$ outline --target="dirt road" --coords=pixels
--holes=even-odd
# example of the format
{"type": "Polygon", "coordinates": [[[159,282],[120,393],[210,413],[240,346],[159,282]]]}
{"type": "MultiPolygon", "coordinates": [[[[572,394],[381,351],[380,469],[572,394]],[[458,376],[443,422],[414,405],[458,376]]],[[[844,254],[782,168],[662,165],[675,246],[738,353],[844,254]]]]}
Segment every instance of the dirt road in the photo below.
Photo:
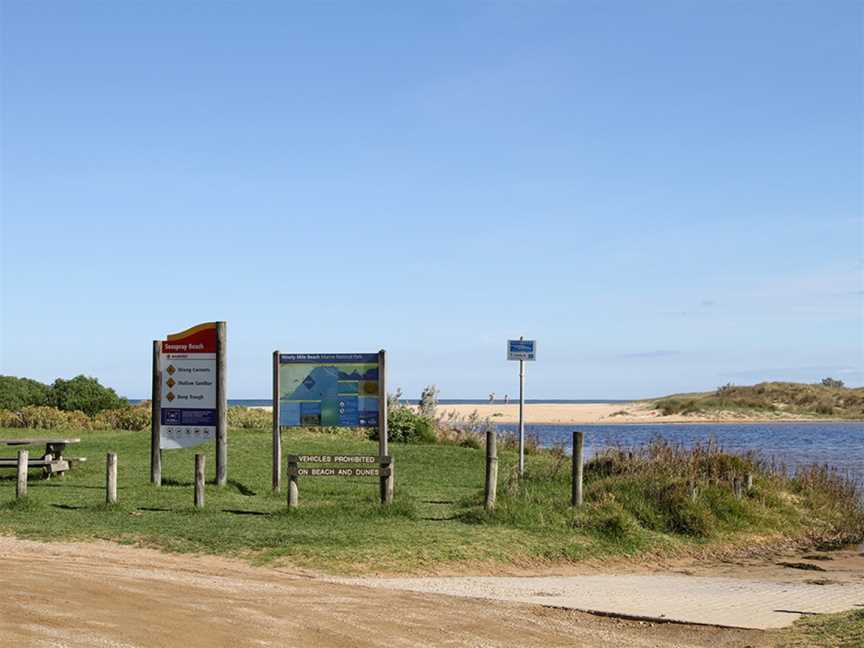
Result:
{"type": "Polygon", "coordinates": [[[662,648],[767,646],[765,634],[754,631],[618,620],[527,604],[486,601],[329,582],[299,571],[252,567],[243,562],[207,556],[180,556],[108,543],[78,544],[41,543],[0,536],[0,584],[0,637],[6,645],[46,647],[91,648],[258,646],[322,647],[326,646],[391,647],[446,646],[450,647],[559,646],[662,648]]]}

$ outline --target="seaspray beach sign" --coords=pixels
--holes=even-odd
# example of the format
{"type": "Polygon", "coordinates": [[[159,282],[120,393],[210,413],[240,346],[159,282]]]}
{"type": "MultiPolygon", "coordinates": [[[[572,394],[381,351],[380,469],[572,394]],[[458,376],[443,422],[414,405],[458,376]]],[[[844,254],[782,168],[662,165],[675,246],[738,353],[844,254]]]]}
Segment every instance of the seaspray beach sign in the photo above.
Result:
{"type": "Polygon", "coordinates": [[[521,339],[517,340],[507,340],[507,352],[508,360],[531,361],[536,360],[536,340],[526,340],[521,339]]]}
{"type": "Polygon", "coordinates": [[[161,383],[160,449],[175,449],[192,447],[213,440],[216,434],[217,418],[217,327],[215,322],[198,325],[180,333],[168,335],[166,340],[162,341],[160,362],[163,373],[161,383]]]}

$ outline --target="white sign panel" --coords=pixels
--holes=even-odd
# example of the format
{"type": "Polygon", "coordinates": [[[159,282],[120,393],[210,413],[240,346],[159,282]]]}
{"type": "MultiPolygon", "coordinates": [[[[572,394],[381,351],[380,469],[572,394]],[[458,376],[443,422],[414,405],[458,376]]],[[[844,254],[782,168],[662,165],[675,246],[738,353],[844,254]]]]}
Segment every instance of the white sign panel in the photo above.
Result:
{"type": "Polygon", "coordinates": [[[216,438],[217,407],[216,403],[217,363],[215,325],[201,325],[183,333],[170,336],[162,343],[161,364],[162,375],[161,393],[160,449],[190,448],[216,438]]]}

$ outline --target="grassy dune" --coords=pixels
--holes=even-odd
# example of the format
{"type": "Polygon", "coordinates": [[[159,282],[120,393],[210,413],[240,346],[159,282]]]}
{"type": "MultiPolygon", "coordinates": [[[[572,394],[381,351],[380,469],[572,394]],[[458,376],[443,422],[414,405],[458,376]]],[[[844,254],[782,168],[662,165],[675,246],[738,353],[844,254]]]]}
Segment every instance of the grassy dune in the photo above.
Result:
{"type": "Polygon", "coordinates": [[[727,412],[750,416],[824,418],[864,420],[864,388],[851,388],[818,384],[808,384],[784,382],[768,382],[750,386],[727,385],[712,392],[672,395],[654,401],[655,407],[665,415],[681,414],[686,415],[716,415],[727,412]]]}
{"type": "MultiPolygon", "coordinates": [[[[569,459],[557,451],[529,455],[525,479],[514,476],[515,453],[502,451],[497,511],[483,511],[484,450],[450,445],[391,445],[396,467],[396,504],[381,508],[374,479],[307,478],[300,481],[300,510],[288,512],[284,496],[270,493],[270,438],[266,430],[231,430],[229,446],[229,486],[220,488],[207,484],[205,509],[197,512],[192,505],[193,450],[164,452],[162,489],[149,485],[149,434],[138,432],[85,432],[73,452],[90,460],[74,468],[65,479],[40,480],[34,470],[27,500],[15,501],[14,470],[0,472],[0,532],[38,539],[104,539],[177,551],[234,555],[261,562],[284,561],[334,572],[404,571],[452,571],[518,564],[558,563],[596,557],[657,553],[678,555],[757,541],[790,539],[804,544],[831,546],[864,538],[864,515],[854,487],[830,473],[813,469],[793,479],[773,472],[754,457],[728,455],[711,446],[688,451],[657,444],[630,453],[615,451],[586,465],[585,507],[576,510],[569,506],[570,478],[569,459]],[[119,454],[119,505],[104,505],[104,456],[109,450],[119,454]],[[755,475],[754,489],[737,499],[730,481],[749,472],[755,475]]],[[[298,431],[284,434],[285,453],[376,453],[377,444],[364,439],[298,431]]],[[[213,475],[213,448],[206,446],[208,475],[213,475]]],[[[20,430],[0,429],[0,437],[21,437],[20,430]]]]}

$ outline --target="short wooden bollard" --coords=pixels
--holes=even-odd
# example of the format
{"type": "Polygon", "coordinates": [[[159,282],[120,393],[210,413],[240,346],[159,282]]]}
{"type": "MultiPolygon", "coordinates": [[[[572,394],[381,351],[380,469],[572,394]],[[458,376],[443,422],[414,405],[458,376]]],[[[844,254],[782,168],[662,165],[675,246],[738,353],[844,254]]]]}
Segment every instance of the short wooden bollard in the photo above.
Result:
{"type": "Polygon", "coordinates": [[[485,493],[485,510],[490,511],[494,510],[495,505],[497,490],[498,460],[497,455],[497,436],[495,430],[488,430],[486,434],[486,470],[485,493]]]}
{"type": "Polygon", "coordinates": [[[732,481],[732,486],[733,494],[736,499],[741,499],[742,495],[743,486],[743,482],[742,478],[735,476],[732,481]]]}
{"type": "Polygon", "coordinates": [[[19,450],[17,457],[17,478],[16,497],[21,498],[26,497],[27,493],[28,468],[29,454],[27,450],[19,450]]]}
{"type": "Polygon", "coordinates": [[[753,474],[751,473],[747,473],[746,477],[746,481],[745,488],[746,492],[750,492],[753,488],[753,474]]]}
{"type": "Polygon", "coordinates": [[[116,504],[118,500],[117,493],[117,453],[109,452],[106,457],[106,504],[116,504]]]}
{"type": "Polygon", "coordinates": [[[299,493],[297,472],[299,467],[298,462],[288,461],[288,491],[287,496],[289,509],[295,509],[298,507],[299,499],[299,493]]]}
{"type": "Polygon", "coordinates": [[[194,502],[195,508],[200,509],[204,508],[205,460],[205,454],[195,454],[195,474],[194,497],[194,502]]]}
{"type": "Polygon", "coordinates": [[[583,449],[584,436],[583,432],[573,431],[572,477],[572,484],[571,505],[577,507],[583,505],[583,464],[584,460],[583,449]]]}

